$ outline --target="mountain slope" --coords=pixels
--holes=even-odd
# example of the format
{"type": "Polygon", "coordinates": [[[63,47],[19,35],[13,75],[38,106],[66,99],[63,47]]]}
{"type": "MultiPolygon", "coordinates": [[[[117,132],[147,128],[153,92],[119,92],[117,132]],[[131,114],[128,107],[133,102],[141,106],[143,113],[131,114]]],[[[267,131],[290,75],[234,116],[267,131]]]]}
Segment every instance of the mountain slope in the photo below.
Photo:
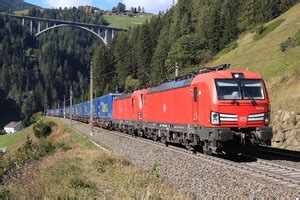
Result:
{"type": "Polygon", "coordinates": [[[273,26],[274,30],[261,35],[261,38],[251,32],[247,33],[240,37],[237,43],[237,48],[227,53],[220,54],[212,64],[231,63],[233,69],[246,69],[259,72],[263,75],[271,97],[272,108],[279,109],[281,108],[291,110],[300,111],[300,44],[298,40],[298,45],[294,44],[288,49],[285,52],[281,51],[281,45],[289,39],[287,38],[294,38],[297,34],[299,41],[300,29],[300,4],[298,4],[279,17],[264,25],[267,29],[273,26]]]}
{"type": "Polygon", "coordinates": [[[146,14],[144,15],[140,15],[136,17],[123,16],[113,15],[105,15],[103,16],[104,18],[110,25],[111,26],[126,28],[132,27],[143,24],[146,20],[150,21],[152,16],[154,16],[151,14],[146,14]]]}
{"type": "Polygon", "coordinates": [[[5,12],[11,10],[17,10],[30,9],[36,7],[38,7],[34,5],[29,3],[24,2],[24,0],[0,0],[0,12],[5,12]]]}

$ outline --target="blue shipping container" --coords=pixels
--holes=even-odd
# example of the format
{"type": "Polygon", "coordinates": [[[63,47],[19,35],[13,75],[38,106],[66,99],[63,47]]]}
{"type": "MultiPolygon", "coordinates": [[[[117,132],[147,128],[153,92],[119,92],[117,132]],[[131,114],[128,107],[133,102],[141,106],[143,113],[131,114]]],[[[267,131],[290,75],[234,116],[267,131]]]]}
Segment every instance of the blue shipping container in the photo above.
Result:
{"type": "Polygon", "coordinates": [[[90,113],[90,101],[87,101],[83,103],[83,117],[89,117],[90,113]]]}
{"type": "Polygon", "coordinates": [[[113,103],[113,101],[115,97],[121,95],[119,94],[110,94],[94,99],[94,115],[101,121],[112,121],[113,103]]]}

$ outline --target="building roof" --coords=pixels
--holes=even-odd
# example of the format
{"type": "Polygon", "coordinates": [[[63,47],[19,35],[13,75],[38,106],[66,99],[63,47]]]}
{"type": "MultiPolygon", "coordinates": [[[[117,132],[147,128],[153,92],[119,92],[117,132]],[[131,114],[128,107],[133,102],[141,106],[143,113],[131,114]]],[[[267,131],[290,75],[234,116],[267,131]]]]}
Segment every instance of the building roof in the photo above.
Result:
{"type": "Polygon", "coordinates": [[[21,123],[19,122],[11,122],[8,124],[3,128],[15,128],[21,123]]]}

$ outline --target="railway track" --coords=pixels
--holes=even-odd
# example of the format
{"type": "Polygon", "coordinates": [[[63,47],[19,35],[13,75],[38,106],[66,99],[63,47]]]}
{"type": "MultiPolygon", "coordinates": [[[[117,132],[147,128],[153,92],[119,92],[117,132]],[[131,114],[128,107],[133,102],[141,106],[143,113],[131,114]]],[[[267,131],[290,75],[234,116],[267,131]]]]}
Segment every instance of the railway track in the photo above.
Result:
{"type": "Polygon", "coordinates": [[[300,161],[300,152],[295,151],[291,151],[283,149],[271,147],[264,146],[260,146],[258,149],[259,152],[262,152],[275,155],[281,156],[287,158],[293,159],[298,161],[299,163],[300,161]]]}
{"type": "MultiPolygon", "coordinates": [[[[110,131],[99,128],[95,129],[100,132],[105,132],[110,134],[112,133],[121,137],[149,144],[150,145],[169,150],[178,153],[191,156],[197,159],[201,159],[207,162],[219,165],[222,165],[228,168],[234,169],[238,169],[244,171],[245,173],[249,173],[266,178],[279,183],[283,183],[291,187],[295,187],[300,191],[300,169],[292,167],[287,166],[282,164],[278,164],[270,161],[255,158],[255,161],[251,162],[236,162],[226,159],[219,157],[206,155],[202,153],[195,153],[186,149],[170,145],[166,146],[165,144],[155,142],[151,140],[145,138],[135,137],[127,134],[114,131],[110,131]]],[[[76,128],[80,132],[86,132],[84,129],[76,128]]]]}

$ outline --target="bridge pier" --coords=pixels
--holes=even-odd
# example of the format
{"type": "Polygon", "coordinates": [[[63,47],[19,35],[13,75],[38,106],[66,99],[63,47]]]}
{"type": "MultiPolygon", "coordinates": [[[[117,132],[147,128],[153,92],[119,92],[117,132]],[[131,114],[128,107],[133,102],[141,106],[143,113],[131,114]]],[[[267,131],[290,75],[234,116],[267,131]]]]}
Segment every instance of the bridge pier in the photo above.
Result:
{"type": "Polygon", "coordinates": [[[26,19],[22,18],[22,26],[26,25],[25,24],[25,20],[26,19]]]}
{"type": "Polygon", "coordinates": [[[38,24],[38,28],[37,32],[39,33],[41,30],[41,22],[39,20],[38,24]]]}
{"type": "Polygon", "coordinates": [[[108,41],[108,30],[106,28],[105,33],[105,35],[104,40],[106,44],[108,41]]]}
{"type": "Polygon", "coordinates": [[[34,21],[30,20],[30,34],[33,34],[33,22],[34,21]]]}
{"type": "Polygon", "coordinates": [[[112,29],[112,32],[111,39],[113,39],[115,34],[114,29],[112,29]]]}

